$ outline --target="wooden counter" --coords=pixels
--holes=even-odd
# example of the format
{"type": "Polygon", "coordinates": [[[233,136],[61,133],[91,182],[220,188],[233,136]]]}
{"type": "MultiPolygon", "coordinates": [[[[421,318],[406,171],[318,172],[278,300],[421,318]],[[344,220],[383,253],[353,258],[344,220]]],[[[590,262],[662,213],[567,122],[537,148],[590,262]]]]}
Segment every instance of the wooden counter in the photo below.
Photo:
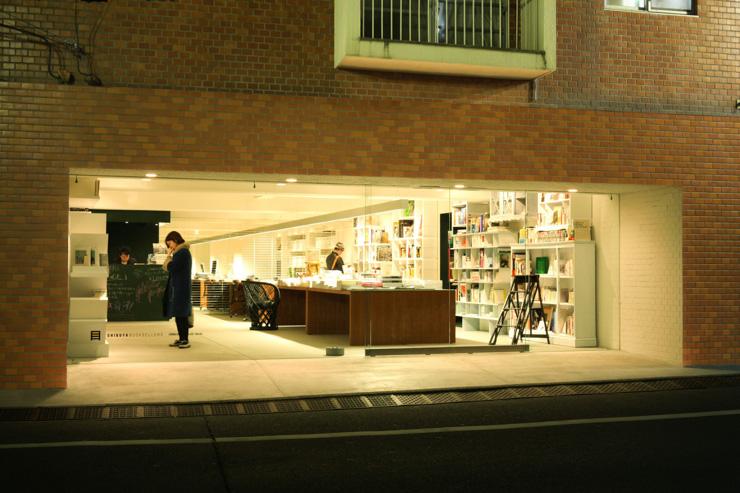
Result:
{"type": "Polygon", "coordinates": [[[356,289],[350,290],[280,286],[281,299],[278,315],[278,325],[305,325],[307,334],[349,334],[349,344],[363,346],[438,343],[451,343],[455,341],[455,303],[453,290],[405,289],[356,289]]]}

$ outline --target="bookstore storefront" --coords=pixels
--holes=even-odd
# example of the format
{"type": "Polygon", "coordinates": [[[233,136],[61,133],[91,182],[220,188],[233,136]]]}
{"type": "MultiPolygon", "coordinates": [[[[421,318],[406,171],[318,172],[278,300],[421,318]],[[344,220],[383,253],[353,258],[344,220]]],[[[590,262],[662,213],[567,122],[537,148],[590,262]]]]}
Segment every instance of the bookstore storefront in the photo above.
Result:
{"type": "MultiPolygon", "coordinates": [[[[192,296],[195,320],[191,351],[198,359],[325,357],[327,348],[341,348],[348,355],[364,356],[367,349],[428,346],[518,346],[532,350],[623,349],[633,344],[621,310],[625,300],[620,291],[634,281],[623,254],[642,242],[640,249],[660,258],[672,258],[677,244],[680,253],[680,228],[666,227],[652,234],[625,222],[625,213],[631,211],[631,219],[660,225],[680,218],[680,206],[667,191],[659,218],[638,211],[643,200],[654,214],[661,195],[652,190],[581,190],[564,185],[538,189],[515,184],[459,183],[405,187],[386,184],[325,183],[291,177],[241,181],[152,175],[146,176],[70,176],[70,311],[68,356],[73,359],[129,361],[153,361],[169,356],[161,353],[174,334],[174,323],[161,318],[161,301],[167,276],[162,269],[164,236],[177,230],[188,242],[192,258],[192,296]],[[120,265],[122,249],[135,260],[133,265],[120,265]],[[666,230],[678,236],[666,241],[666,230]]],[[[645,272],[662,270],[663,293],[670,293],[677,273],[658,261],[642,267],[645,272]]],[[[678,313],[678,341],[660,340],[651,351],[660,357],[674,350],[680,359],[680,317],[678,313]]]]}

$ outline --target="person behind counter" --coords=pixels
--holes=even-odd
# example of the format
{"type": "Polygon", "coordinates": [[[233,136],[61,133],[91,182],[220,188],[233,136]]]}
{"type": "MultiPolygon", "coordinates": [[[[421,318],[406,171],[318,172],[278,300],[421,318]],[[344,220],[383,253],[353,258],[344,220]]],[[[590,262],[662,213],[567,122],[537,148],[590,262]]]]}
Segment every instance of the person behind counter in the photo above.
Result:
{"type": "Polygon", "coordinates": [[[332,252],[327,256],[326,261],[326,266],[327,270],[335,270],[343,272],[343,268],[344,262],[341,256],[344,251],[344,246],[342,242],[337,242],[332,252]]]}
{"type": "Polygon", "coordinates": [[[124,246],[120,248],[119,253],[119,263],[122,265],[135,265],[136,259],[131,256],[129,248],[124,246]]]}
{"type": "Polygon", "coordinates": [[[165,243],[168,249],[168,254],[164,262],[163,267],[169,274],[163,302],[163,315],[168,319],[175,318],[179,338],[169,345],[182,349],[189,348],[189,318],[192,313],[191,288],[191,275],[192,259],[189,249],[189,245],[177,231],[172,231],[165,237],[165,243]]]}

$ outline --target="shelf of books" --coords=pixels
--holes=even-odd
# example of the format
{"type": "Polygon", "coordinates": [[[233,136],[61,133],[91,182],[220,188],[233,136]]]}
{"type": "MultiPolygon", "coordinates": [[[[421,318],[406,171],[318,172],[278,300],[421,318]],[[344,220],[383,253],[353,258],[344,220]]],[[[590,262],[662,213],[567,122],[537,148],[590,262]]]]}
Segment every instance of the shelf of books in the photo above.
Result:
{"type": "Polygon", "coordinates": [[[109,346],[106,337],[107,311],[108,306],[107,291],[108,263],[106,224],[106,215],[86,212],[71,211],[69,221],[69,290],[70,296],[68,342],[68,356],[76,358],[91,357],[104,357],[108,355],[109,346]]]}
{"type": "MultiPolygon", "coordinates": [[[[452,254],[452,282],[457,286],[456,295],[456,315],[462,318],[462,330],[491,331],[495,325],[506,297],[511,280],[510,257],[510,245],[516,240],[513,231],[504,227],[493,227],[489,225],[488,213],[479,208],[467,208],[475,213],[466,219],[464,228],[454,229],[451,236],[452,242],[451,250],[452,254]]],[[[457,225],[462,227],[462,221],[458,221],[457,225]]]]}
{"type": "Polygon", "coordinates": [[[435,205],[422,201],[409,201],[409,205],[406,209],[388,213],[364,216],[355,219],[355,241],[353,246],[355,255],[354,260],[363,272],[371,272],[385,276],[399,276],[405,281],[435,278],[438,259],[435,248],[437,235],[435,222],[431,220],[425,222],[425,218],[434,218],[437,214],[435,205]]]}
{"type": "MultiPolygon", "coordinates": [[[[539,243],[512,246],[512,261],[516,274],[534,273],[539,275],[543,303],[549,322],[550,339],[553,343],[574,347],[592,347],[597,345],[595,326],[595,244],[591,241],[569,241],[565,242],[539,243]]],[[[539,327],[535,333],[544,333],[545,327],[539,327]]]]}
{"type": "Polygon", "coordinates": [[[548,329],[552,343],[576,347],[596,346],[595,325],[595,271],[594,244],[590,239],[591,197],[583,194],[494,191],[491,195],[489,203],[462,203],[452,206],[452,230],[449,234],[451,283],[456,286],[456,315],[461,318],[463,330],[493,331],[507,296],[513,274],[539,273],[544,307],[550,322],[548,327],[541,326],[534,332],[542,334],[548,329]],[[581,224],[587,229],[575,234],[581,224]]]}

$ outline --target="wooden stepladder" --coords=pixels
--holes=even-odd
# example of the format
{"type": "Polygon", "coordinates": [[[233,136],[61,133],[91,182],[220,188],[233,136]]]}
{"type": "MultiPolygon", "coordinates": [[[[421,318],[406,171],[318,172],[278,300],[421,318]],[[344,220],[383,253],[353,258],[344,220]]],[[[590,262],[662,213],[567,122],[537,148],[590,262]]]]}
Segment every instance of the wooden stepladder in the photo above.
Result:
{"type": "Polygon", "coordinates": [[[545,337],[550,344],[548,332],[548,322],[544,309],[539,281],[539,275],[533,274],[529,275],[515,275],[505,302],[492,335],[489,342],[490,345],[495,345],[498,337],[503,329],[515,328],[511,343],[515,346],[524,336],[525,328],[529,325],[529,333],[526,337],[545,337]],[[533,334],[533,329],[538,327],[540,321],[544,321],[545,334],[533,334]]]}

